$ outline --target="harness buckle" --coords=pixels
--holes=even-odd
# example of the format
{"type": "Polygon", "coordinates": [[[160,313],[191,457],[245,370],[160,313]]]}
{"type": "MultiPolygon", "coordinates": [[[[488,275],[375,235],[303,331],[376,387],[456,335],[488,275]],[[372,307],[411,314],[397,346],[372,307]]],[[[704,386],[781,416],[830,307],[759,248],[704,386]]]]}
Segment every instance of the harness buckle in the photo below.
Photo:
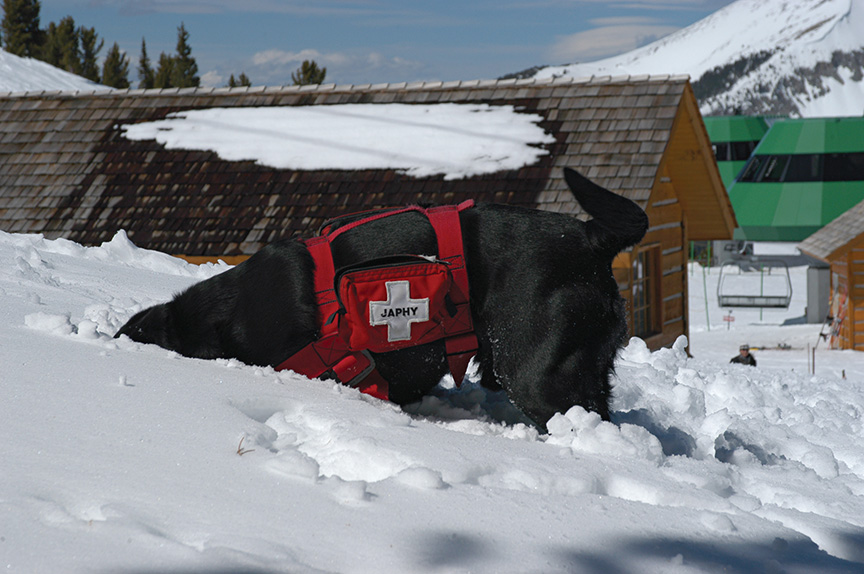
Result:
{"type": "Polygon", "coordinates": [[[354,387],[358,387],[363,380],[376,368],[375,362],[368,349],[346,355],[343,359],[333,365],[330,369],[341,383],[354,387]]]}

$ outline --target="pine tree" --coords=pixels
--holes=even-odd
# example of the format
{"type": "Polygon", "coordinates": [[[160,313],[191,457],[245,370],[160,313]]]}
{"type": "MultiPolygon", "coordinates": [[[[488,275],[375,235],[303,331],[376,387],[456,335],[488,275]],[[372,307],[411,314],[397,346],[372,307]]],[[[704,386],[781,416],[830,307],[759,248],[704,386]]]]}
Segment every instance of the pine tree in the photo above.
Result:
{"type": "Polygon", "coordinates": [[[40,0],[3,0],[3,6],[4,16],[0,28],[2,32],[3,46],[6,51],[15,55],[25,57],[38,57],[45,36],[40,28],[40,0]]]}
{"type": "Polygon", "coordinates": [[[198,67],[196,61],[191,55],[191,48],[188,43],[189,35],[185,28],[185,25],[181,23],[181,25],[178,29],[177,54],[174,59],[171,79],[174,86],[182,88],[197,87],[201,84],[198,75],[198,67]]]}
{"type": "Polygon", "coordinates": [[[164,52],[160,54],[159,63],[154,78],[154,88],[168,88],[175,87],[172,82],[175,59],[171,56],[167,55],[164,52]]]}
{"type": "Polygon", "coordinates": [[[150,60],[147,54],[145,41],[142,37],[141,55],[139,59],[138,71],[139,83],[138,87],[144,89],[150,89],[155,87],[155,73],[152,68],[150,60]]]}
{"type": "Polygon", "coordinates": [[[102,83],[107,86],[119,89],[125,89],[131,87],[128,79],[129,67],[129,58],[119,50],[119,45],[115,42],[106,55],[102,70],[102,83]]]}
{"type": "Polygon", "coordinates": [[[72,16],[67,16],[61,20],[59,24],[51,23],[48,29],[40,58],[50,64],[75,74],[81,74],[81,52],[79,42],[79,33],[72,16]]]}
{"type": "Polygon", "coordinates": [[[316,62],[308,60],[304,60],[300,68],[291,76],[294,85],[304,85],[319,84],[323,83],[326,76],[326,68],[319,68],[316,62]]]}
{"type": "Polygon", "coordinates": [[[229,88],[242,87],[247,87],[251,86],[251,82],[245,73],[241,73],[237,79],[231,74],[228,85],[229,88]]]}
{"type": "Polygon", "coordinates": [[[57,25],[52,21],[45,32],[45,36],[43,44],[40,50],[39,59],[55,66],[61,60],[61,52],[58,38],[57,25]]]}
{"type": "Polygon", "coordinates": [[[95,82],[99,82],[99,69],[97,61],[97,55],[104,45],[104,40],[99,40],[95,28],[86,28],[82,26],[78,28],[78,35],[80,40],[81,52],[80,76],[95,82]]]}

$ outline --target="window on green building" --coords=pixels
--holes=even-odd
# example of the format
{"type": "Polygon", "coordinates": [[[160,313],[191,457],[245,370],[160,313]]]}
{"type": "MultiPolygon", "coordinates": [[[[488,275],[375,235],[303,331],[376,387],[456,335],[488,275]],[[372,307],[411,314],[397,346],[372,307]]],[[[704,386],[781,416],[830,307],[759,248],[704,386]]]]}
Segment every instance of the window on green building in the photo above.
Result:
{"type": "Polygon", "coordinates": [[[757,140],[755,141],[726,142],[714,143],[712,146],[717,161],[745,161],[749,158],[753,151],[760,142],[757,140]]]}
{"type": "Polygon", "coordinates": [[[864,153],[860,152],[847,153],[766,155],[753,156],[743,170],[739,179],[743,182],[763,182],[864,181],[864,153]]]}

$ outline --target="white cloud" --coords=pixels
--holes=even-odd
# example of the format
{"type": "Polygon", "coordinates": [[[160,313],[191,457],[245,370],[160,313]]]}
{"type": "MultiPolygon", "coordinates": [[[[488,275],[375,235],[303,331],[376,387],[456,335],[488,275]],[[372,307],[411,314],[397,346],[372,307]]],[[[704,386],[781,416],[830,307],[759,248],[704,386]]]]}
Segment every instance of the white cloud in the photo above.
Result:
{"type": "Polygon", "coordinates": [[[607,5],[633,10],[685,10],[689,9],[700,10],[714,10],[732,2],[733,0],[578,0],[577,4],[580,3],[601,3],[607,5]]]}
{"type": "Polygon", "coordinates": [[[252,58],[253,65],[258,66],[281,66],[299,64],[306,60],[313,60],[320,65],[325,65],[332,64],[339,65],[344,64],[348,61],[348,57],[343,54],[337,52],[331,53],[323,53],[313,49],[305,49],[298,52],[293,52],[276,49],[269,49],[255,54],[252,58]]]}
{"type": "Polygon", "coordinates": [[[433,16],[440,21],[441,17],[420,12],[406,7],[399,3],[382,2],[378,0],[317,0],[313,2],[306,0],[245,0],[241,2],[234,0],[89,0],[91,5],[99,7],[114,6],[125,16],[131,16],[149,14],[228,14],[232,13],[281,14],[322,17],[351,18],[365,17],[373,19],[380,24],[386,20],[403,23],[407,20],[415,20],[421,16],[426,23],[433,16]]]}
{"type": "Polygon", "coordinates": [[[340,83],[377,83],[392,72],[397,78],[406,72],[417,71],[424,69],[424,64],[397,56],[389,56],[377,51],[328,52],[324,53],[314,49],[305,49],[298,51],[288,51],[277,49],[269,49],[257,53],[251,57],[251,67],[247,73],[255,84],[281,85],[291,83],[291,73],[296,71],[304,60],[313,60],[321,67],[327,68],[326,81],[340,83]]]}
{"type": "Polygon", "coordinates": [[[645,25],[654,26],[659,25],[658,21],[653,18],[642,16],[618,16],[616,17],[606,17],[594,18],[589,21],[591,25],[599,27],[632,26],[645,25]]]}
{"type": "Polygon", "coordinates": [[[207,72],[200,76],[200,83],[202,87],[221,87],[225,83],[224,76],[214,70],[212,70],[207,72]]]}
{"type": "Polygon", "coordinates": [[[648,44],[679,29],[678,27],[659,24],[643,23],[615,23],[611,25],[606,25],[586,31],[558,38],[549,51],[549,56],[551,60],[562,63],[588,62],[623,53],[648,44]]]}

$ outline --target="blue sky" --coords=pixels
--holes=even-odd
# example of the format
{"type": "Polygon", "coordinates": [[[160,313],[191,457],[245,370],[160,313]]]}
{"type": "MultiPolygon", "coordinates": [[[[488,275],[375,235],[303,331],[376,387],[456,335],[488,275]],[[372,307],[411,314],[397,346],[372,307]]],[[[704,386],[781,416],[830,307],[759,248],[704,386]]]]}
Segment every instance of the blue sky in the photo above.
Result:
{"type": "MultiPolygon", "coordinates": [[[[130,55],[133,70],[137,66],[142,36],[146,39],[150,59],[157,62],[160,52],[174,53],[179,23],[185,23],[204,86],[225,86],[230,74],[246,73],[255,85],[291,84],[291,75],[305,58],[327,67],[327,82],[353,84],[391,82],[490,79],[538,65],[590,61],[628,51],[695,22],[732,1],[723,0],[519,0],[317,0],[41,0],[42,26],[71,14],[77,24],[96,28],[107,47],[116,42],[130,55]]],[[[133,71],[130,80],[137,86],[137,76],[133,71]]]]}

